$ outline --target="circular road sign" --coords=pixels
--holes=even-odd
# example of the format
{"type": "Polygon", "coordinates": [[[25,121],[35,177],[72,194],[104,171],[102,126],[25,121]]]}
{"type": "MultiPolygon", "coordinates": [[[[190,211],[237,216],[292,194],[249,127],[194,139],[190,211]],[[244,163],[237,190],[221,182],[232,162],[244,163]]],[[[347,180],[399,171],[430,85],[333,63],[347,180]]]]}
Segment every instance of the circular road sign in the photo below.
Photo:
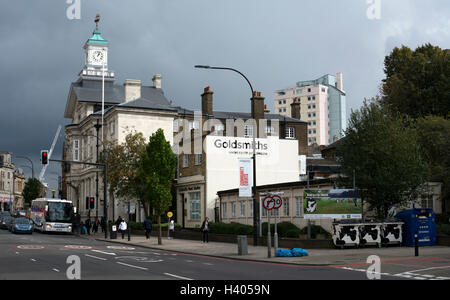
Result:
{"type": "Polygon", "coordinates": [[[268,196],[264,198],[263,203],[263,207],[268,210],[270,210],[274,209],[275,205],[275,203],[272,196],[268,196]]]}
{"type": "Polygon", "coordinates": [[[279,209],[282,205],[282,198],[280,196],[276,195],[275,195],[273,196],[272,197],[273,201],[274,199],[274,209],[279,209]]]}
{"type": "Polygon", "coordinates": [[[167,215],[170,219],[173,215],[173,213],[172,212],[168,212],[167,215]]]}

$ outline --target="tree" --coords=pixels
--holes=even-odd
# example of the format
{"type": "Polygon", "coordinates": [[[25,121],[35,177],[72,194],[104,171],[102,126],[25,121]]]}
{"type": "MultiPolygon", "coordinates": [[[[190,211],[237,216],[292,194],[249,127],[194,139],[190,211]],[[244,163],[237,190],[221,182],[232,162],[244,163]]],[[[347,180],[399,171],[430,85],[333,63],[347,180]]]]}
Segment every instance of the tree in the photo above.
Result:
{"type": "Polygon", "coordinates": [[[450,117],[450,103],[449,99],[450,91],[450,51],[439,48],[430,44],[426,44],[418,48],[414,51],[407,47],[395,48],[385,59],[385,66],[384,71],[387,77],[383,80],[382,89],[382,96],[379,102],[391,112],[405,114],[413,118],[423,117],[429,115],[435,115],[445,117],[450,117]]]}
{"type": "Polygon", "coordinates": [[[172,203],[171,187],[175,174],[177,161],[177,157],[172,151],[170,143],[166,140],[162,129],[158,129],[150,138],[148,143],[141,157],[141,165],[137,177],[139,184],[145,186],[145,200],[153,209],[155,214],[158,218],[159,229],[158,240],[158,244],[161,245],[162,243],[161,215],[165,214],[168,210],[172,203]]]}
{"type": "Polygon", "coordinates": [[[403,204],[416,198],[421,186],[426,182],[428,167],[421,157],[417,134],[415,129],[409,125],[411,119],[391,115],[374,101],[369,102],[365,101],[362,107],[357,111],[352,111],[348,128],[345,132],[345,136],[337,150],[344,174],[349,178],[353,178],[353,174],[355,170],[356,184],[361,193],[363,201],[369,205],[369,209],[375,210],[379,218],[388,218],[389,211],[392,207],[403,204]]]}
{"type": "Polygon", "coordinates": [[[23,191],[22,190],[22,195],[25,203],[30,205],[32,200],[42,197],[43,186],[39,180],[35,178],[29,178],[25,183],[23,191]]]}
{"type": "Polygon", "coordinates": [[[434,116],[429,116],[427,117],[418,119],[416,123],[420,146],[424,158],[428,163],[430,167],[430,172],[431,180],[441,182],[443,183],[442,197],[443,209],[444,213],[449,207],[447,203],[450,198],[450,120],[442,117],[434,116]]]}
{"type": "Polygon", "coordinates": [[[125,138],[125,143],[119,144],[114,141],[105,141],[100,160],[102,163],[106,163],[108,167],[108,180],[110,193],[119,197],[131,199],[130,198],[139,200],[144,206],[145,215],[148,217],[148,209],[147,204],[144,198],[144,188],[137,179],[137,173],[141,163],[141,155],[145,149],[145,139],[142,133],[130,132],[125,138]]]}

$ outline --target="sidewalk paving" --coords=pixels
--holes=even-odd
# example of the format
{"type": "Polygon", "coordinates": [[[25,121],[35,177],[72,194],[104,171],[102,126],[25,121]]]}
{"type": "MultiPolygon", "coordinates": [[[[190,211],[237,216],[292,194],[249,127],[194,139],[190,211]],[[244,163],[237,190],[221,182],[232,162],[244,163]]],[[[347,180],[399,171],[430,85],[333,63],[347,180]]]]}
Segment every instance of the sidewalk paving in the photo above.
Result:
{"type": "Polygon", "coordinates": [[[129,246],[136,246],[190,254],[195,255],[202,255],[230,259],[248,260],[290,264],[317,266],[342,266],[365,265],[368,256],[373,255],[378,255],[382,261],[390,262],[435,259],[441,258],[450,259],[450,247],[439,246],[425,247],[420,247],[420,257],[414,257],[414,247],[386,247],[380,248],[376,247],[339,249],[307,249],[310,256],[302,257],[275,257],[273,247],[270,259],[268,256],[268,248],[265,246],[258,246],[248,245],[248,255],[238,255],[238,248],[237,243],[224,243],[214,242],[204,243],[200,241],[200,235],[198,241],[192,240],[172,239],[162,238],[162,245],[158,245],[158,238],[153,236],[148,240],[143,236],[132,236],[129,242],[126,234],[124,240],[119,233],[116,239],[105,239],[103,233],[90,236],[85,236],[101,241],[123,244],[129,246]]]}

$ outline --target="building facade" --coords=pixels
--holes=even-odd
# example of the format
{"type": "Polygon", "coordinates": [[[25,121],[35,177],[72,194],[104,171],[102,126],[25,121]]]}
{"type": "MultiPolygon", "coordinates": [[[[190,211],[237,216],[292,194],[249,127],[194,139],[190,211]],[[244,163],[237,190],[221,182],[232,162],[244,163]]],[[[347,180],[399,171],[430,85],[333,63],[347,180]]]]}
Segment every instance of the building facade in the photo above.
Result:
{"type": "Polygon", "coordinates": [[[346,94],[343,88],[343,74],[338,72],[336,76],[330,75],[325,75],[315,80],[303,81],[297,82],[295,87],[275,91],[274,98],[275,113],[291,116],[291,104],[295,102],[300,102],[301,108],[301,112],[300,119],[308,123],[308,144],[327,145],[343,137],[343,133],[346,129],[347,120],[346,119],[346,94]]]}
{"type": "Polygon", "coordinates": [[[25,175],[20,169],[16,169],[14,164],[12,163],[11,156],[11,152],[0,152],[0,210],[16,210],[24,208],[24,203],[22,193],[24,187],[25,181],[25,175]]]}
{"type": "MultiPolygon", "coordinates": [[[[196,112],[178,107],[178,118],[174,127],[175,133],[175,151],[178,155],[178,169],[175,187],[176,199],[176,220],[184,227],[194,228],[200,226],[205,216],[214,221],[218,221],[220,208],[217,192],[224,189],[237,188],[239,184],[239,158],[248,158],[253,156],[253,135],[255,135],[256,162],[257,174],[256,182],[260,184],[279,183],[299,180],[300,173],[299,160],[299,155],[306,155],[308,150],[307,143],[307,123],[296,118],[267,113],[264,103],[264,98],[257,92],[251,100],[251,113],[213,111],[213,92],[207,87],[201,97],[203,110],[196,112]],[[186,137],[190,142],[186,146],[186,137]]],[[[299,113],[299,104],[293,104],[293,114],[299,113]]]]}
{"type": "MultiPolygon", "coordinates": [[[[111,141],[122,144],[129,133],[137,132],[142,133],[146,140],[160,128],[164,131],[167,141],[173,142],[173,121],[177,114],[177,110],[172,108],[161,87],[162,81],[161,75],[154,75],[152,79],[153,85],[149,86],[144,85],[141,80],[126,80],[124,84],[116,84],[115,79],[115,73],[108,68],[108,54],[109,42],[102,37],[98,27],[84,45],[85,55],[85,66],[79,74],[78,80],[70,85],[64,116],[71,121],[65,128],[65,141],[63,145],[63,160],[92,163],[96,163],[102,150],[102,142],[111,141]]],[[[104,215],[103,171],[95,167],[81,164],[71,164],[62,166],[63,195],[74,203],[83,219],[89,217],[100,217],[104,215]],[[95,208],[90,210],[86,203],[86,197],[96,197],[95,208]]],[[[129,216],[131,220],[142,221],[144,214],[143,207],[134,199],[119,199],[108,191],[107,200],[108,216],[110,220],[129,216]]]]}

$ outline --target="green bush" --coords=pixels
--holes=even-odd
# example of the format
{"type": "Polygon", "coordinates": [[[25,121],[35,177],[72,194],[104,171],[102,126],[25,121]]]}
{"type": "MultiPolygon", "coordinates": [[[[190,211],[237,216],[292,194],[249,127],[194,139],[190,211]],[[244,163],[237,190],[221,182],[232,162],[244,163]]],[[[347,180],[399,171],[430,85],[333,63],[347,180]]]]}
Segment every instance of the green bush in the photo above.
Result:
{"type": "MultiPolygon", "coordinates": [[[[297,226],[290,222],[281,222],[277,224],[277,232],[279,237],[291,237],[298,238],[299,234],[300,234],[300,230],[297,226]]],[[[262,234],[267,237],[267,229],[268,231],[267,221],[266,223],[262,223],[262,234]]],[[[271,232],[272,236],[275,231],[275,225],[271,223],[271,232]]]]}
{"type": "Polygon", "coordinates": [[[253,227],[249,225],[242,224],[233,222],[231,223],[224,223],[218,222],[216,223],[211,223],[209,224],[210,228],[210,233],[221,234],[245,235],[251,235],[253,231],[253,227]]]}
{"type": "MultiPolygon", "coordinates": [[[[321,234],[325,235],[326,238],[331,238],[331,234],[324,229],[320,226],[316,225],[311,225],[311,238],[316,238],[317,236],[317,235],[321,234]]],[[[303,227],[305,228],[302,228],[300,234],[306,235],[307,233],[308,228],[307,227],[303,227]]]]}
{"type": "Polygon", "coordinates": [[[437,224],[436,227],[436,232],[439,234],[450,235],[450,224],[437,224]]]}

